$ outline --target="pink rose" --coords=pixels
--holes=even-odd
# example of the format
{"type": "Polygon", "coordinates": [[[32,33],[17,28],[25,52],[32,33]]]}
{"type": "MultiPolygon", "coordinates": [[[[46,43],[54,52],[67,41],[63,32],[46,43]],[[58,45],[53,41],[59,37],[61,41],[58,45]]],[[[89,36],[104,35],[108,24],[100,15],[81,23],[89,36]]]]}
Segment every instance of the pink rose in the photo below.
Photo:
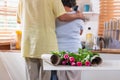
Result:
{"type": "Polygon", "coordinates": [[[90,66],[91,65],[90,61],[86,61],[85,64],[85,66],[90,66]]]}
{"type": "Polygon", "coordinates": [[[65,55],[64,53],[64,59],[68,59],[69,57],[70,56],[66,53],[65,55]]]}
{"type": "Polygon", "coordinates": [[[77,62],[77,64],[76,62],[77,66],[82,66],[82,62],[77,62]]]}
{"type": "Polygon", "coordinates": [[[75,66],[77,64],[75,62],[71,62],[71,66],[75,66]]]}
{"type": "Polygon", "coordinates": [[[62,65],[66,65],[66,61],[62,61],[62,65]]]}
{"type": "Polygon", "coordinates": [[[74,57],[69,57],[69,61],[71,62],[75,62],[75,61],[74,57]]]}

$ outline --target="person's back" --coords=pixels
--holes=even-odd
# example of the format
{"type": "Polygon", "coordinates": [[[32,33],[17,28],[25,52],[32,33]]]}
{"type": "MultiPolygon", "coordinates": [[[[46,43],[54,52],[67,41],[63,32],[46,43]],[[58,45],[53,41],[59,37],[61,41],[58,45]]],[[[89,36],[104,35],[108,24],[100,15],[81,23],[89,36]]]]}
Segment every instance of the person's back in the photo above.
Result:
{"type": "MultiPolygon", "coordinates": [[[[83,20],[79,19],[74,20],[70,22],[63,22],[57,19],[56,24],[57,28],[56,26],[56,33],[58,42],[59,46],[58,44],[59,48],[59,51],[64,51],[62,50],[73,52],[77,52],[78,50],[78,48],[82,48],[81,44],[80,35],[81,30],[83,30],[83,20]]],[[[68,14],[72,14],[76,12],[74,11],[70,12],[68,12],[68,14]]]]}
{"type": "MultiPolygon", "coordinates": [[[[84,26],[82,25],[84,24],[82,20],[81,19],[77,19],[69,22],[64,22],[57,20],[56,21],[56,32],[58,43],[59,51],[67,51],[77,53],[79,48],[82,48],[80,39],[81,31],[81,29],[82,31],[84,26]]],[[[58,80],[81,80],[81,71],[73,71],[75,70],[66,71],[62,70],[64,71],[58,71],[58,80]]],[[[76,0],[62,0],[65,10],[69,13],[67,14],[72,14],[76,13],[76,12],[72,10],[72,6],[73,8],[76,4],[75,5],[76,0]]]]}
{"type": "Polygon", "coordinates": [[[23,15],[22,13],[23,21],[22,19],[23,23],[23,26],[25,26],[23,30],[23,40],[24,38],[23,42],[22,51],[24,53],[23,56],[28,57],[33,57],[40,58],[40,56],[44,53],[49,53],[51,51],[56,51],[58,50],[56,37],[55,30],[55,21],[56,17],[61,16],[59,15],[63,14],[63,10],[64,12],[64,13],[66,12],[62,9],[64,8],[61,8],[61,10],[58,10],[57,7],[63,7],[63,5],[62,4],[58,6],[54,5],[56,4],[52,2],[54,0],[33,0],[35,1],[29,0],[20,0],[22,5],[23,5],[24,9],[23,7],[23,15]],[[28,49],[28,47],[25,46],[29,46],[29,51],[30,52],[26,52],[26,49],[28,49]],[[28,45],[31,44],[32,44],[32,46],[28,45]],[[53,6],[55,7],[57,8],[53,8],[53,6]]]}
{"type": "Polygon", "coordinates": [[[58,47],[56,38],[55,29],[55,19],[62,15],[62,14],[66,13],[62,4],[60,0],[19,0],[19,4],[18,8],[17,17],[18,20],[17,21],[18,23],[22,23],[23,28],[22,41],[21,52],[25,58],[26,66],[26,71],[27,80],[29,79],[30,80],[50,80],[50,73],[49,71],[45,71],[43,72],[42,68],[42,64],[41,55],[45,53],[50,53],[52,51],[58,51],[58,47]],[[27,73],[28,70],[29,73],[27,73]]]}
{"type": "MultiPolygon", "coordinates": [[[[82,48],[80,37],[81,30],[83,30],[84,24],[83,20],[79,19],[75,19],[77,20],[74,20],[70,22],[63,22],[59,20],[56,20],[56,32],[58,43],[59,52],[60,51],[67,51],[77,53],[79,48],[82,48]]],[[[81,71],[76,71],[72,70],[70,71],[58,71],[58,79],[61,80],[81,80],[81,71]]],[[[72,12],[68,12],[68,14],[72,14],[76,12],[73,11],[72,12]]]]}

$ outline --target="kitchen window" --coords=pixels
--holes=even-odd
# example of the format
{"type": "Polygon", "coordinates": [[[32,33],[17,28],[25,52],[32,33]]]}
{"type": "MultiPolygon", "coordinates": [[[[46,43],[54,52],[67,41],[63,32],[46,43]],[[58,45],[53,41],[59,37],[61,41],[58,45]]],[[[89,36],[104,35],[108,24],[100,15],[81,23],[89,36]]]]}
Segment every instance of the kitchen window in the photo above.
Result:
{"type": "Polygon", "coordinates": [[[16,21],[16,13],[17,7],[18,3],[17,5],[18,1],[19,0],[0,0],[0,29],[17,29],[19,26],[16,21]]]}
{"type": "Polygon", "coordinates": [[[16,20],[16,14],[18,2],[18,0],[0,0],[0,47],[2,45],[6,45],[10,43],[11,37],[12,34],[16,32],[15,31],[19,29],[20,28],[19,25],[16,20]]]}
{"type": "Polygon", "coordinates": [[[100,10],[99,23],[98,35],[103,36],[104,26],[104,22],[108,21],[113,18],[120,19],[120,0],[100,0],[100,10]]]}

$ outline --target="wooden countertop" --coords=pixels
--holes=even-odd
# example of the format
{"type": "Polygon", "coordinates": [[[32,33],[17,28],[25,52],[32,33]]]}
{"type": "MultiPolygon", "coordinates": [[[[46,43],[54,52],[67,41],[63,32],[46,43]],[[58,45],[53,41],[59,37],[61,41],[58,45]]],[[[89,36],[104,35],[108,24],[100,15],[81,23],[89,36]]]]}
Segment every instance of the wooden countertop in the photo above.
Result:
{"type": "Polygon", "coordinates": [[[16,53],[20,53],[22,51],[20,50],[0,50],[0,52],[9,52],[16,53]]]}
{"type": "Polygon", "coordinates": [[[92,52],[104,53],[113,54],[120,54],[120,49],[102,49],[102,51],[98,50],[94,51],[94,49],[92,52]]]}
{"type": "MultiPolygon", "coordinates": [[[[111,54],[120,54],[120,49],[102,49],[102,51],[98,50],[94,51],[96,50],[92,50],[92,52],[102,53],[111,54]]],[[[20,54],[21,50],[0,50],[0,52],[10,52],[14,53],[15,52],[19,52],[20,54]]]]}

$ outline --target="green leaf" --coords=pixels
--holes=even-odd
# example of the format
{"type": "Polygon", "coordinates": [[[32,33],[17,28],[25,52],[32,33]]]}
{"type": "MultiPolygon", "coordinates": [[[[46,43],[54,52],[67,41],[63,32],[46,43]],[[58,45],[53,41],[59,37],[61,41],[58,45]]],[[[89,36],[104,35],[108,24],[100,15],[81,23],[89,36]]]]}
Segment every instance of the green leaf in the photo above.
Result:
{"type": "Polygon", "coordinates": [[[59,55],[59,52],[51,51],[52,54],[59,55]]]}
{"type": "MultiPolygon", "coordinates": [[[[69,54],[70,57],[74,57],[76,63],[78,61],[82,62],[83,66],[85,63],[85,61],[89,60],[90,62],[94,55],[95,56],[99,56],[99,54],[95,52],[93,52],[89,50],[85,49],[80,49],[79,47],[78,52],[78,53],[69,52],[65,51],[55,52],[53,51],[50,53],[60,56],[61,59],[64,59],[64,56],[66,53],[69,54]]],[[[69,63],[69,62],[68,61],[68,63],[69,63]]]]}
{"type": "Polygon", "coordinates": [[[78,50],[78,54],[82,54],[83,53],[83,49],[79,48],[78,50]]]}

